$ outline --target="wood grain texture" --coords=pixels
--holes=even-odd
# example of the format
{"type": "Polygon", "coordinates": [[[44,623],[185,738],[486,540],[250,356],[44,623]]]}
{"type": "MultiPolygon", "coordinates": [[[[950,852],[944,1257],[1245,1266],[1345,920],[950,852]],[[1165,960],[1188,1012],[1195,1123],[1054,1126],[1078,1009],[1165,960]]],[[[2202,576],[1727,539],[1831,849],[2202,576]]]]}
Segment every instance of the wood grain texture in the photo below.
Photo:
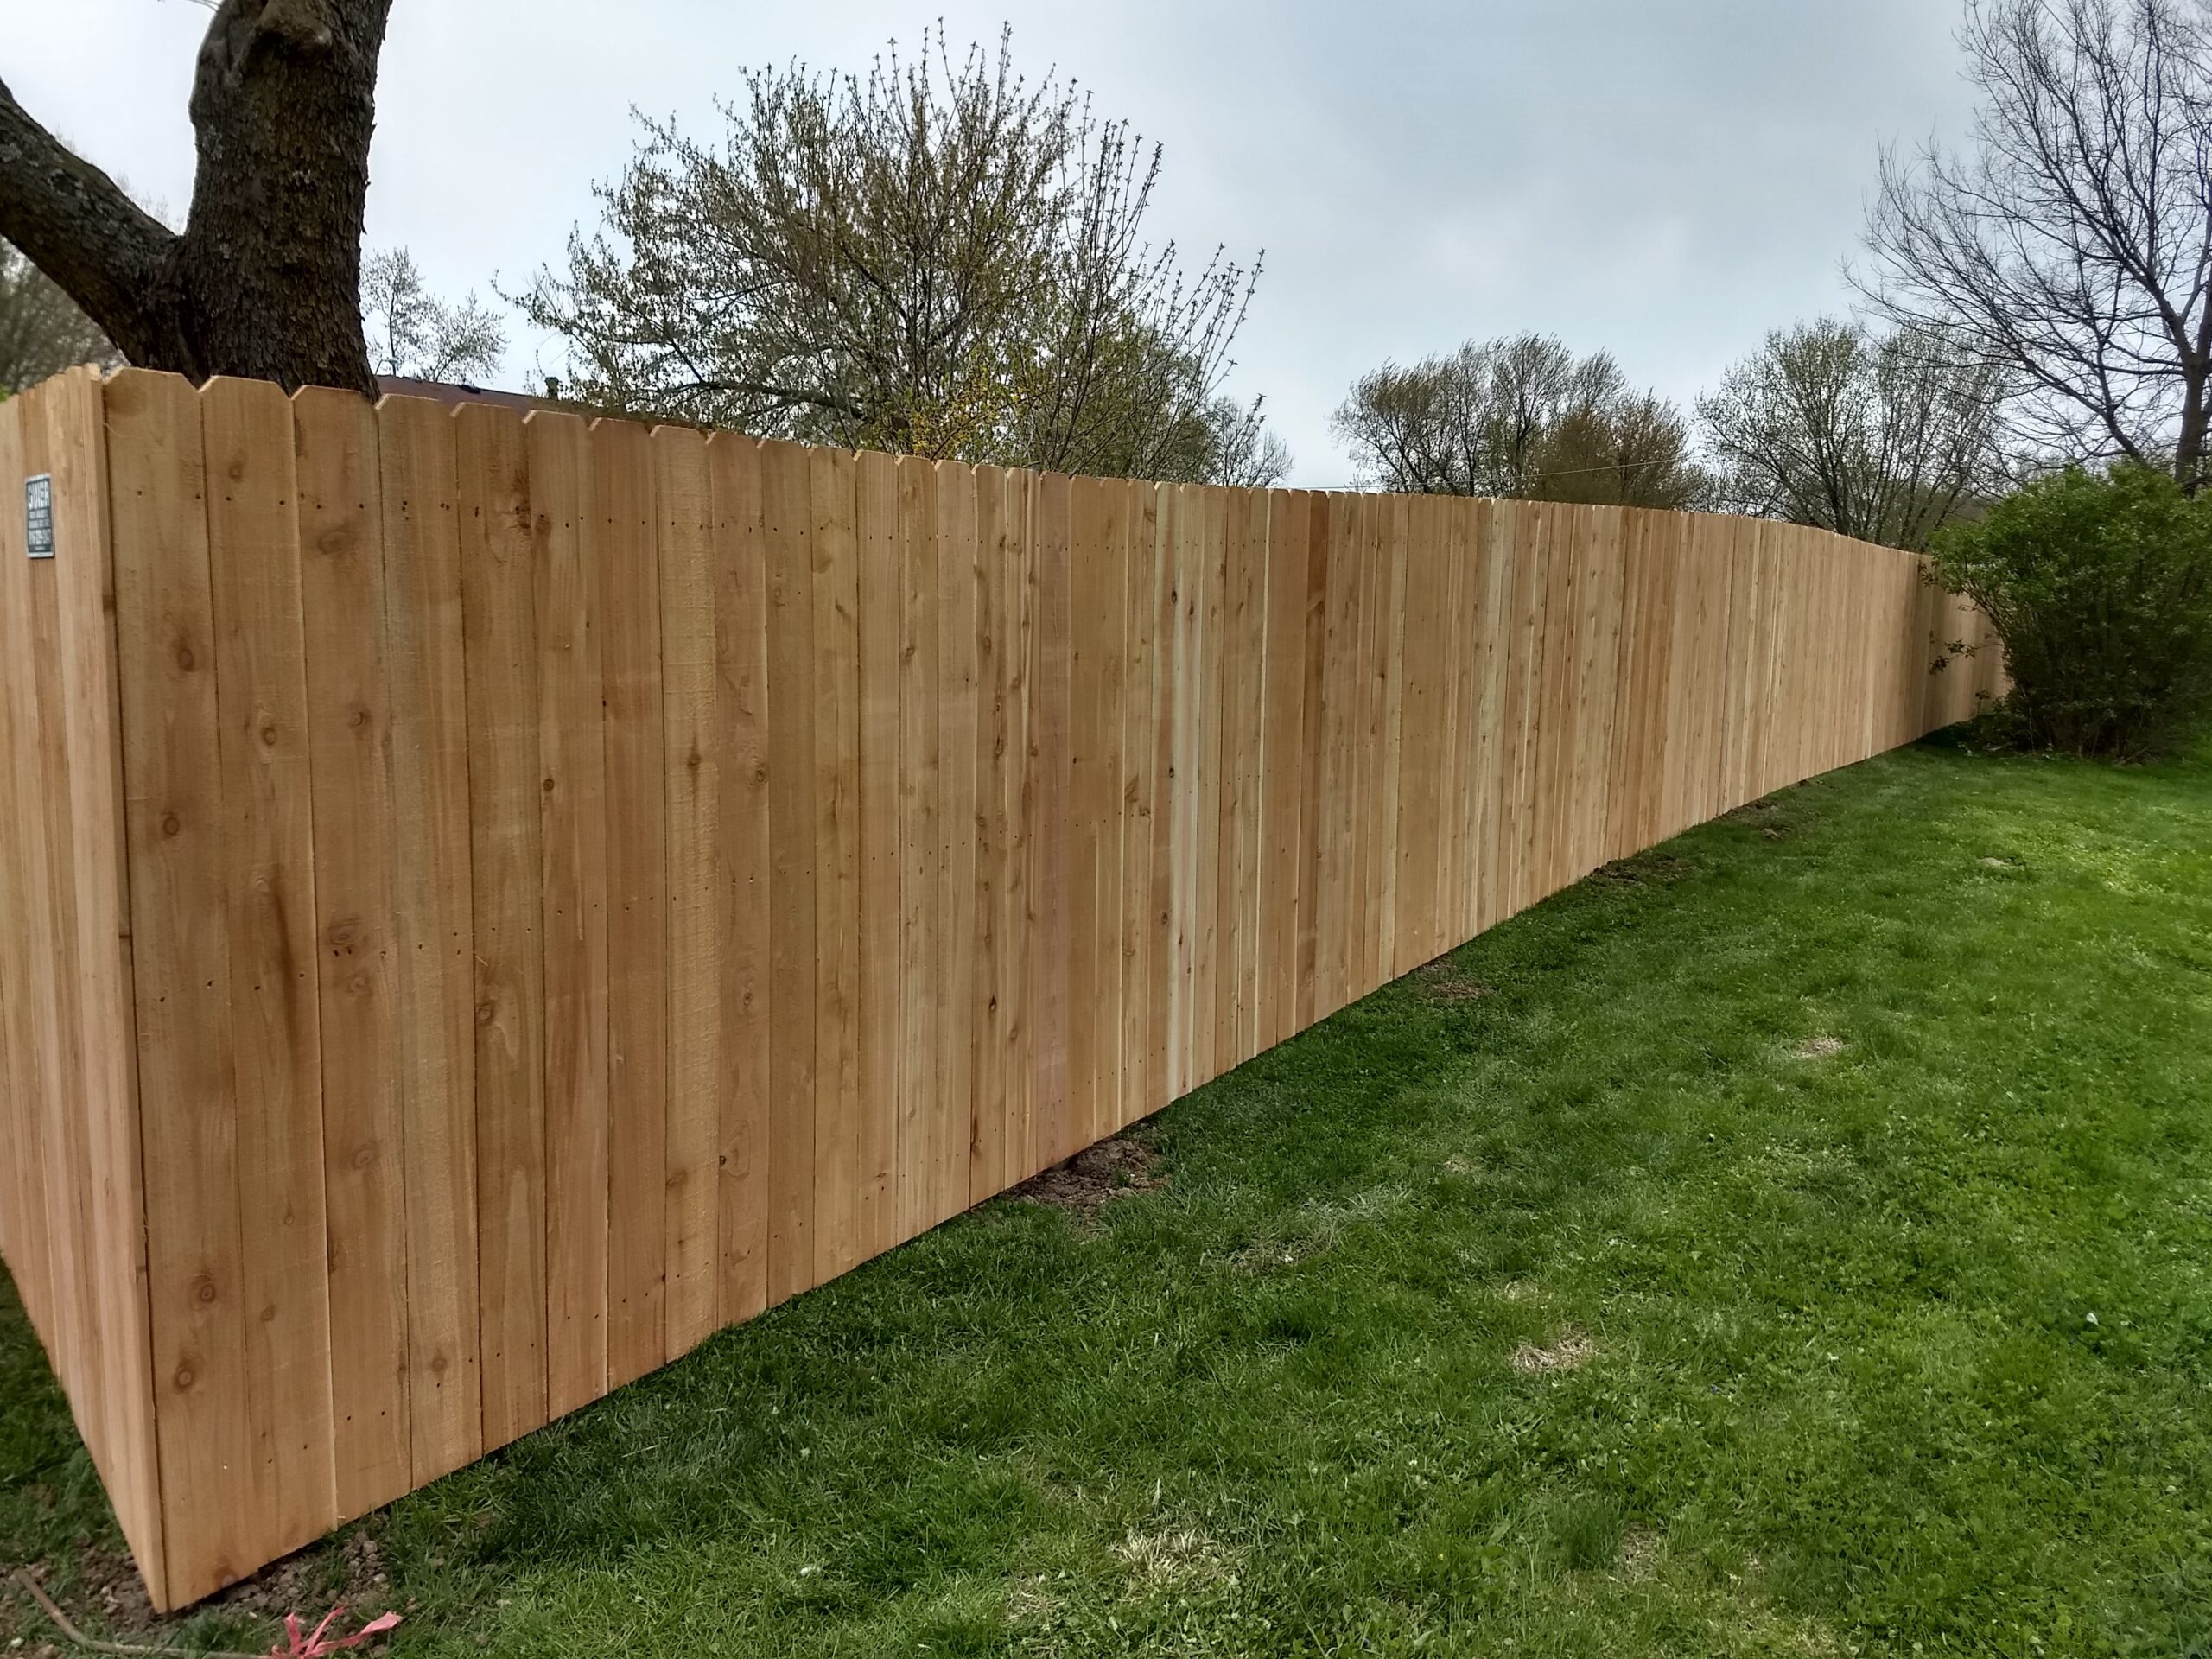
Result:
{"type": "Polygon", "coordinates": [[[465,663],[473,942],[480,1389],[483,1446],[493,1450],[547,1421],[544,1002],[542,930],[538,661],[532,551],[532,480],[523,423],[512,411],[480,404],[458,410],[454,420],[465,663]]]}
{"type": "Polygon", "coordinates": [[[414,1485],[409,1408],[408,1264],[403,1089],[397,1030],[396,827],[392,793],[380,455],[376,412],[357,397],[311,387],[293,398],[298,498],[298,546],[315,876],[314,917],[328,1256],[336,1514],[360,1513],[401,1496],[414,1485]]]}
{"type": "Polygon", "coordinates": [[[864,453],[857,461],[857,606],[859,909],[857,1008],[860,1026],[856,1112],[851,1178],[855,1186],[854,1252],[859,1261],[874,1256],[899,1241],[897,1181],[902,896],[899,797],[901,681],[900,499],[899,464],[890,456],[864,453]]]}
{"type": "Polygon", "coordinates": [[[54,475],[61,556],[31,562],[17,522],[0,533],[0,1240],[157,1600],[199,1598],[336,1522],[453,1469],[1109,1135],[1586,872],[1776,787],[1921,734],[2004,687],[1983,618],[1921,582],[1917,561],[1803,529],[1675,514],[1065,479],[475,406],[461,409],[136,373],[66,378],[0,410],[0,470],[54,475]]]}
{"type": "Polygon", "coordinates": [[[599,566],[601,553],[589,429],[579,416],[540,410],[524,423],[531,484],[531,555],[537,645],[543,1020],[547,1407],[556,1417],[603,1395],[608,1385],[610,1117],[607,807],[599,566]]]}
{"type": "Polygon", "coordinates": [[[454,422],[445,407],[426,400],[394,397],[378,406],[392,845],[395,1038],[400,1080],[406,1227],[408,1400],[412,1478],[417,1484],[472,1462],[483,1452],[477,1238],[473,928],[466,653],[454,422]]]}
{"type": "Polygon", "coordinates": [[[309,742],[292,410],[279,390],[265,382],[213,380],[200,391],[209,486],[207,499],[223,804],[221,841],[238,1116],[238,1192],[246,1290],[246,1393],[254,1484],[247,1502],[257,1535],[304,1544],[337,1520],[330,1311],[309,742]]]}
{"type": "Polygon", "coordinates": [[[937,466],[911,457],[899,461],[898,594],[899,602],[898,825],[900,867],[898,1093],[895,1192],[899,1236],[912,1237],[936,1224],[945,1178],[947,1114],[938,1103],[944,1014],[936,985],[940,957],[940,897],[938,620],[942,584],[938,563],[937,466]]]}
{"type": "Polygon", "coordinates": [[[664,1328],[667,1357],[686,1354],[721,1326],[719,1109],[727,1032],[723,1021],[725,878],[719,842],[723,769],[732,762],[716,709],[717,657],[714,517],[706,437],[684,429],[663,428],[652,434],[659,614],[663,751],[660,759],[665,835],[665,1107],[662,1128],[664,1328]]]}
{"type": "Polygon", "coordinates": [[[718,1192],[722,1318],[728,1322],[749,1318],[768,1306],[776,1163],[770,1145],[774,1108],[770,977],[774,948],[771,894],[775,872],[772,815],[770,591],[766,537],[763,446],[738,434],[715,434],[708,444],[716,673],[714,716],[719,741],[727,747],[720,777],[715,921],[721,954],[721,1046],[714,1108],[719,1122],[718,1192]]]}
{"type": "MultiPolygon", "coordinates": [[[[67,851],[76,893],[79,1035],[74,1048],[77,1107],[84,1123],[87,1203],[78,1217],[88,1236],[81,1259],[90,1295],[91,1347],[100,1357],[101,1376],[79,1389],[75,1413],[93,1462],[110,1493],[123,1535],[149,1569],[155,1597],[165,1596],[165,1531],[158,1483],[154,1363],[150,1333],[137,1050],[131,1037],[134,992],[130,918],[111,512],[113,497],[99,373],[79,368],[48,390],[46,464],[52,476],[56,548],[54,572],[60,636],[57,664],[73,839],[67,851]]],[[[11,1137],[0,1130],[0,1154],[11,1137]]]]}
{"type": "Polygon", "coordinates": [[[601,666],[606,802],[605,846],[607,980],[607,1363],[610,1386],[645,1375],[669,1358],[665,1312],[669,1007],[667,803],[656,474],[651,438],[635,424],[604,420],[592,427],[594,611],[601,666]]]}
{"type": "Polygon", "coordinates": [[[810,547],[813,507],[808,451],[774,442],[761,446],[761,530],[767,586],[769,836],[769,1022],[767,1302],[779,1302],[814,1284],[815,1171],[817,1102],[816,1073],[817,823],[816,804],[815,606],[810,547]]]}

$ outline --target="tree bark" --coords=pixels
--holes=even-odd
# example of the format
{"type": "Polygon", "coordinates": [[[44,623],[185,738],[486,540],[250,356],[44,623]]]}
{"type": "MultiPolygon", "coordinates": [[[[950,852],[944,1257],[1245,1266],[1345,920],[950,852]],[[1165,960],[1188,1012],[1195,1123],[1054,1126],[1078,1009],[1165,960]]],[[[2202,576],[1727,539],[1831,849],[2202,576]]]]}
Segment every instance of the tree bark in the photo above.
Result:
{"type": "Polygon", "coordinates": [[[376,392],[359,315],[359,274],[377,71],[391,0],[223,0],[200,50],[190,104],[199,156],[191,211],[182,235],[171,233],[134,205],[105,173],[67,151],[0,86],[0,233],[38,264],[100,326],[130,362],[203,379],[216,374],[271,379],[289,388],[318,384],[376,392]]]}

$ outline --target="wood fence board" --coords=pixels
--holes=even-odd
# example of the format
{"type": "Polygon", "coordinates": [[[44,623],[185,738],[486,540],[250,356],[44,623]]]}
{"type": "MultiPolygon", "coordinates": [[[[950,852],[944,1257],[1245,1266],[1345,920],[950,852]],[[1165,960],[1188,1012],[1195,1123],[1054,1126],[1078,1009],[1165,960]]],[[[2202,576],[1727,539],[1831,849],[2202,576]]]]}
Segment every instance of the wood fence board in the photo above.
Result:
{"type": "Polygon", "coordinates": [[[902,904],[899,788],[900,743],[900,493],[899,462],[887,454],[862,454],[857,460],[856,503],[860,880],[858,1109],[855,1147],[855,1252],[864,1260],[900,1241],[897,1187],[902,904]]]}
{"type": "Polygon", "coordinates": [[[932,1161],[939,1185],[928,1209],[936,1221],[957,1214],[968,1206],[976,1081],[974,1036],[978,915],[977,822],[981,792],[978,772],[981,618],[978,607],[978,478],[976,470],[957,462],[939,462],[937,478],[937,543],[940,588],[938,611],[939,964],[937,993],[944,1013],[938,1029],[938,1098],[944,1118],[942,1157],[932,1161]]]}
{"type": "Polygon", "coordinates": [[[1166,675],[1171,685],[1168,828],[1170,959],[1168,965],[1166,1091],[1170,1099],[1188,1091],[1193,1072],[1192,1050],[1192,1005],[1199,899],[1197,874],[1201,700],[1197,665],[1201,652],[1199,628],[1202,605],[1204,498],[1193,486],[1163,486],[1163,511],[1170,569],[1171,635],[1166,675]]]}
{"type": "Polygon", "coordinates": [[[22,1299],[61,1371],[78,1422],[124,1533],[159,1593],[167,1567],[156,1464],[154,1359],[149,1319],[127,882],[108,461],[98,372],[80,369],[0,407],[0,477],[49,474],[53,558],[29,560],[25,514],[13,512],[0,539],[8,664],[0,670],[1,773],[0,925],[10,936],[0,948],[1,1047],[10,1070],[0,1079],[1,1205],[0,1243],[18,1266],[22,1299]],[[52,656],[29,655],[43,648],[51,614],[52,656]],[[52,826],[67,822],[67,839],[53,838],[52,826]]]}
{"type": "MultiPolygon", "coordinates": [[[[39,986],[53,968],[41,959],[42,941],[50,937],[39,732],[31,628],[30,572],[23,539],[28,526],[13,512],[0,515],[0,789],[5,791],[0,830],[0,998],[7,1038],[10,1161],[0,1170],[0,1196],[7,1200],[6,1246],[26,1313],[64,1374],[77,1363],[73,1336],[58,1325],[54,1260],[68,1255],[75,1239],[57,1236],[47,1214],[46,1103],[58,1092],[59,1057],[39,986]]],[[[24,444],[26,419],[43,413],[44,392],[41,389],[0,407],[0,477],[31,476],[24,444]]]]}
{"type": "Polygon", "coordinates": [[[411,1476],[418,1484],[473,1462],[483,1451],[479,1307],[473,936],[467,684],[454,421],[444,406],[426,399],[391,398],[378,406],[391,791],[393,828],[394,1029],[400,1085],[406,1247],[407,1391],[411,1476]]]}
{"type": "Polygon", "coordinates": [[[1038,1166],[1033,1098],[1035,1071],[1031,979],[1033,895],[1032,800],[1033,792],[1032,677],[1037,614],[1037,510],[1035,479],[1025,471],[1008,474],[1008,538],[1007,561],[1007,635],[1001,658],[1007,706],[1005,747],[1000,778],[1008,846],[1004,882],[1001,895],[1002,951],[999,980],[1004,1008],[1006,1128],[1001,1190],[1034,1173],[1038,1166]]]}
{"type": "MultiPolygon", "coordinates": [[[[198,394],[181,377],[125,370],[105,389],[123,736],[137,1061],[143,1112],[150,1332],[158,1412],[158,1484],[165,1507],[162,1550],[137,1557],[156,1599],[189,1599],[248,1567],[259,1543],[248,1507],[232,1502],[233,1472],[249,1468],[251,1447],[245,1386],[247,1306],[238,1199],[237,1103],[224,874],[225,816],[203,444],[198,394]],[[188,1542],[175,1535],[180,1521],[192,1529],[188,1542]]],[[[0,563],[16,569],[11,549],[0,545],[0,563]]]]}
{"type": "Polygon", "coordinates": [[[817,1116],[817,860],[815,603],[810,536],[813,516],[809,451],[772,441],[760,447],[761,526],[767,582],[771,876],[769,885],[769,1224],[766,1301],[776,1304],[816,1283],[815,1219],[817,1116]]]}
{"type": "Polygon", "coordinates": [[[663,751],[659,760],[665,817],[665,1023],[663,1236],[664,1339],[669,1358],[686,1354],[721,1326],[721,1103],[727,1033],[723,1023],[724,935],[730,902],[720,845],[724,767],[731,763],[718,707],[715,527],[706,436],[686,429],[663,426],[652,434],[658,594],[663,751]]]}
{"type": "Polygon", "coordinates": [[[1128,529],[1120,683],[1122,699],[1118,732],[1121,865],[1119,950],[1121,1020],[1116,1088],[1109,1102],[1110,1129],[1118,1130],[1147,1113],[1146,1090],[1154,1073],[1147,1051],[1151,1014],[1153,819],[1157,800],[1154,702],[1160,544],[1157,486],[1147,484],[1125,485],[1128,529]]]}
{"type": "Polygon", "coordinates": [[[1170,1081],[1176,998],[1176,821],[1179,795],[1174,770],[1179,693],[1173,667],[1180,620],[1180,554],[1177,543],[1178,490],[1173,486],[1142,486],[1150,513],[1151,582],[1148,654],[1140,668],[1148,679],[1152,728],[1142,734],[1149,747],[1148,856],[1149,894],[1144,918],[1147,1003],[1133,1122],[1175,1096],[1170,1081]]]}
{"type": "Polygon", "coordinates": [[[1072,945],[1070,855],[1071,797],[1071,505],[1070,480],[1049,474],[1038,479],[1035,499],[1036,609],[1031,649],[1033,700],[1032,867],[1029,912],[1033,1069],[1031,1110],[1035,1132],[1032,1164],[1048,1166],[1082,1149],[1072,1108],[1069,994],[1072,945]]]}
{"type": "Polygon", "coordinates": [[[965,1128],[963,1208],[1002,1189],[1008,1077],[1002,976],[1007,967],[1004,900],[1009,882],[1010,836],[1001,773],[1008,736],[1007,683],[1008,476],[1003,468],[984,465],[975,472],[976,524],[973,574],[976,649],[975,781],[972,942],[973,984],[965,1020],[969,1085],[965,1128]]]}
{"type": "Polygon", "coordinates": [[[540,728],[531,467],[521,418],[492,404],[469,404],[454,412],[465,657],[474,995],[480,1356],[484,1446],[493,1450],[547,1421],[547,1340],[544,988],[542,942],[540,728]]]}
{"type": "Polygon", "coordinates": [[[136,1554],[153,1560],[158,1586],[164,1540],[157,1478],[152,1351],[145,1289],[144,1193],[135,1046],[130,1033],[133,999],[114,596],[111,495],[100,373],[80,367],[48,391],[48,448],[56,540],[54,582],[61,632],[58,664],[73,837],[67,851],[76,889],[79,1030],[74,1058],[87,1166],[85,1266],[91,1298],[92,1345],[102,1360],[103,1376],[79,1384],[73,1400],[92,1459],[111,1496],[119,1525],[136,1554]]]}
{"type": "Polygon", "coordinates": [[[826,1281],[859,1262],[862,1128],[860,1091],[860,860],[858,569],[855,459],[849,450],[810,451],[814,621],[816,876],[816,1120],[814,1283],[826,1281]]]}
{"type": "Polygon", "coordinates": [[[315,875],[313,918],[327,1223],[335,1505],[330,1518],[372,1510],[411,1490],[406,1166],[397,1023],[396,824],[391,771],[391,702],[386,654],[380,444],[374,408],[350,393],[311,387],[295,395],[292,406],[297,497],[297,583],[304,647],[306,731],[315,875]]]}
{"type": "Polygon", "coordinates": [[[1380,758],[1382,793],[1379,820],[1383,837],[1377,861],[1381,883],[1376,913],[1380,928],[1373,985],[1378,985],[1419,964],[1401,951],[1395,931],[1396,836],[1400,821],[1398,806],[1403,779],[1402,753],[1405,643],[1407,620],[1407,579],[1412,502],[1408,497],[1389,497],[1384,598],[1387,618],[1382,752],[1380,758]]]}
{"type": "MultiPolygon", "coordinates": [[[[19,563],[9,572],[13,680],[25,747],[16,757],[30,937],[40,957],[28,985],[41,1081],[28,1114],[39,1163],[29,1210],[42,1221],[48,1255],[46,1278],[35,1290],[37,1318],[63,1369],[73,1376],[99,1376],[104,1362],[92,1315],[96,1296],[84,1216],[88,1199],[89,1151],[75,1104],[75,1049],[81,1039],[77,895],[72,859],[76,836],[73,804],[66,787],[70,760],[58,661],[62,628],[57,567],[62,527],[57,523],[55,560],[19,563]]],[[[49,474],[53,465],[49,414],[63,387],[51,381],[11,403],[9,414],[18,421],[19,468],[26,475],[49,474]]]]}
{"type": "Polygon", "coordinates": [[[605,620],[600,613],[598,568],[601,555],[588,427],[577,416],[539,410],[524,422],[531,486],[542,810],[541,944],[543,950],[548,1410],[556,1418],[603,1395],[608,1386],[609,1200],[607,817],[602,647],[605,620]]]}
{"type": "Polygon", "coordinates": [[[1222,674],[1220,830],[1217,944],[1218,961],[1213,1072],[1218,1075],[1234,1068],[1252,1052],[1257,969],[1256,940],[1252,937],[1259,849],[1258,763],[1260,703],[1264,650],[1266,512],[1264,499],[1256,492],[1239,489],[1230,494],[1226,527],[1222,674]]]}
{"type": "Polygon", "coordinates": [[[938,1097],[943,1010],[938,980],[940,963],[939,684],[938,666],[940,580],[936,493],[938,469],[934,462],[908,457],[899,461],[899,743],[898,789],[900,889],[898,1117],[896,1195],[899,1236],[913,1237],[943,1219],[938,1205],[944,1187],[945,1115],[938,1097]]]}
{"type": "Polygon", "coordinates": [[[601,420],[592,426],[594,624],[600,643],[605,783],[607,982],[607,1366],[611,1386],[645,1375],[670,1357],[665,1313],[667,1194],[668,841],[661,614],[653,447],[648,432],[634,423],[601,420]]]}
{"type": "Polygon", "coordinates": [[[1297,901],[1293,1030],[1302,1030],[1314,1022],[1320,964],[1319,896],[1322,880],[1320,779],[1325,733],[1323,701],[1325,687],[1329,579],[1327,547],[1329,498],[1318,493],[1302,495],[1299,509],[1305,524],[1304,616],[1300,649],[1304,677],[1300,706],[1297,901]]]}
{"type": "Polygon", "coordinates": [[[1510,665],[1510,632],[1517,601],[1515,561],[1510,535],[1510,510],[1497,503],[1479,503],[1469,532],[1478,556],[1479,580],[1471,650],[1479,652],[1475,695],[1475,896],[1471,926],[1479,932],[1503,913],[1510,883],[1510,781],[1515,748],[1509,726],[1508,671],[1510,665]]]}
{"type": "Polygon", "coordinates": [[[1264,555],[1267,567],[1259,779],[1262,841],[1257,880],[1259,985],[1256,1010],[1256,1047],[1264,1049],[1287,1039],[1297,1028],[1302,858],[1300,837],[1306,788],[1304,703],[1308,677],[1305,653],[1308,623],[1310,510],[1306,496],[1274,493],[1264,555]]]}
{"type": "Polygon", "coordinates": [[[1586,531],[1580,539],[1586,562],[1581,683],[1577,702],[1578,743],[1570,880],[1579,880],[1607,861],[1606,834],[1612,776],[1612,753],[1621,734],[1614,718],[1623,646],[1623,585],[1624,578],[1619,515],[1592,509],[1586,511],[1586,531]]]}
{"type": "Polygon", "coordinates": [[[1314,877],[1316,954],[1313,1015],[1324,1019],[1350,1001],[1353,969],[1351,929],[1352,883],[1357,866],[1354,831],[1359,744],[1360,537],[1361,497],[1340,493],[1329,496],[1321,557],[1325,568],[1320,705],[1321,721],[1314,877]]]}
{"type": "Polygon", "coordinates": [[[1119,1032],[1118,981],[1112,952],[1102,952],[1101,942],[1110,938],[1118,950],[1119,836],[1109,840],[1107,830],[1119,828],[1109,678],[1116,665],[1124,607],[1118,601],[1126,566],[1119,540],[1122,527],[1113,509],[1114,485],[1082,479],[1072,486],[1070,514],[1070,677],[1071,681],[1068,1031],[1070,1115],[1077,1148],[1107,1134],[1103,1092],[1107,1047],[1119,1032]]]}
{"type": "Polygon", "coordinates": [[[216,676],[220,727],[236,1091],[239,1107],[238,1179],[247,1292],[247,1403],[253,1436],[251,1531],[296,1548],[335,1522],[331,1329],[327,1271],[309,754],[292,415],[282,391],[265,382],[216,379],[200,393],[208,468],[208,539],[216,628],[216,676]]]}
{"type": "Polygon", "coordinates": [[[1192,1061],[1187,1086],[1194,1089],[1220,1075],[1222,984],[1228,971],[1219,897],[1223,885],[1221,822],[1225,789],[1223,755],[1225,715],[1224,674],[1227,671],[1230,492],[1209,491],[1193,518],[1201,599],[1196,622],[1198,642],[1194,695],[1199,702],[1197,755],[1195,938],[1191,1008],[1192,1061]]]}
{"type": "MultiPolygon", "coordinates": [[[[716,433],[707,444],[715,664],[713,719],[721,753],[715,853],[715,921],[721,952],[721,1046],[714,1099],[719,1135],[717,1210],[722,1319],[747,1319],[768,1306],[780,1169],[771,1140],[778,1120],[776,1004],[771,982],[778,961],[776,916],[772,898],[779,867],[773,807],[777,749],[771,724],[778,693],[772,676],[770,556],[766,533],[765,447],[739,434],[716,433]]],[[[792,1038],[811,1043],[810,1029],[792,1038]]]]}
{"type": "Polygon", "coordinates": [[[1479,727],[1483,656],[1478,626],[1487,568],[1478,539],[1478,504],[1470,500],[1450,503],[1440,531],[1451,572],[1447,592],[1447,749],[1444,791],[1443,868],[1439,885],[1442,950],[1448,951],[1474,933],[1482,806],[1478,765],[1481,744],[1479,727]]]}
{"type": "Polygon", "coordinates": [[[1446,602],[1450,575],[1439,530],[1440,500],[1427,498],[1411,504],[1404,580],[1400,715],[1401,781],[1394,816],[1394,933],[1400,943],[1399,964],[1418,964],[1440,954],[1437,900],[1440,867],[1440,832],[1446,737],[1445,721],[1449,615],[1446,602]]]}
{"type": "Polygon", "coordinates": [[[1344,1002],[1356,1002],[1382,980],[1382,862],[1392,852],[1382,815],[1382,747],[1389,738],[1389,638],[1391,634],[1391,596],[1389,593],[1389,499],[1378,496],[1361,508],[1358,544],[1358,733],[1354,738],[1354,792],[1351,796],[1351,896],[1344,924],[1350,931],[1350,970],[1344,977],[1344,1002]]]}

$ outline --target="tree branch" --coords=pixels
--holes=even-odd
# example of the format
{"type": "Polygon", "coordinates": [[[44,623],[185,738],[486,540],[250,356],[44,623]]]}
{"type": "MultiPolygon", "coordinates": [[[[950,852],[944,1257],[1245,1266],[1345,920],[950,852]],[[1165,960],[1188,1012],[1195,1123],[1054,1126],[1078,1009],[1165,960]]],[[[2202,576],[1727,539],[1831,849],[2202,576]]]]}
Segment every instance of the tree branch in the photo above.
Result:
{"type": "Polygon", "coordinates": [[[104,171],[73,154],[22,108],[4,82],[0,80],[0,237],[13,244],[70,296],[133,361],[145,361],[179,333],[175,304],[149,302],[175,287],[171,270],[178,238],[130,200],[104,171]]]}

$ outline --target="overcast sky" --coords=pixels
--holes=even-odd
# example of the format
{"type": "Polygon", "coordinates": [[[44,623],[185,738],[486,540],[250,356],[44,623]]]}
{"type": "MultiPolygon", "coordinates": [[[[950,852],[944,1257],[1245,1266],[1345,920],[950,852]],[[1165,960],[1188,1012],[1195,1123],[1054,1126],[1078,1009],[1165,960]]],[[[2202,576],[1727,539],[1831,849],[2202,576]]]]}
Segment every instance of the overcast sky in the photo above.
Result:
{"type": "MultiPolygon", "coordinates": [[[[1327,420],[1355,375],[1388,358],[1410,359],[1474,338],[1534,329],[1618,356],[1632,378],[1686,402],[1774,326],[1848,304],[1839,262],[1853,250],[1881,143],[1958,132],[1966,114],[1951,36],[1962,0],[1093,0],[1090,4],[660,0],[397,0],[383,67],[367,229],[372,245],[405,244],[441,289],[518,286],[590,209],[589,183],[619,171],[633,143],[632,107],[670,114],[703,136],[744,66],[790,60],[861,69],[887,39],[910,43],[940,11],[957,45],[1012,24],[1017,65],[1033,73],[1054,66],[1166,149],[1154,228],[1200,259],[1216,244],[1267,262],[1232,385],[1266,397],[1304,485],[1348,481],[1327,420]]],[[[207,11],[188,0],[9,0],[0,71],[27,109],[175,218],[188,202],[193,157],[185,99],[207,11]]],[[[557,355],[517,330],[505,378],[561,366],[557,355]]]]}

